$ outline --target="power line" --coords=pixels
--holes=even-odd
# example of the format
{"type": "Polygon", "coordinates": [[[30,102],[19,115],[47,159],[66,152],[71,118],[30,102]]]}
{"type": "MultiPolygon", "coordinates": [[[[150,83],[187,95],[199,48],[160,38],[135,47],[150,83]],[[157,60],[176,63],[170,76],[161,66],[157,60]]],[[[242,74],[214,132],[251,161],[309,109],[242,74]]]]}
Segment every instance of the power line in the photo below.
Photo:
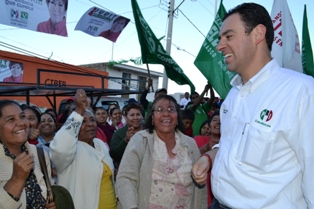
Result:
{"type": "Polygon", "coordinates": [[[179,10],[184,17],[193,25],[195,29],[199,31],[199,33],[203,35],[205,39],[206,36],[195,26],[195,24],[182,12],[179,8],[179,10]]]}
{"type": "MultiPolygon", "coordinates": [[[[199,4],[211,14],[214,16],[215,16],[212,12],[205,7],[200,1],[197,1],[199,4]]],[[[215,8],[213,4],[209,1],[214,8],[215,8]]]]}

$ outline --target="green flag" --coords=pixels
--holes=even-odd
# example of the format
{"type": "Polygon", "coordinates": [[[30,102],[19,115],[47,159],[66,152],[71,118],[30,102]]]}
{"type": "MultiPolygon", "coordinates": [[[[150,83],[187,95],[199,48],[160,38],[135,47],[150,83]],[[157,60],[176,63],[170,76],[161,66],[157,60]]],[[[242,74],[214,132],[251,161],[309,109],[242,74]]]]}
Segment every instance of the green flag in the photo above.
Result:
{"type": "Polygon", "coordinates": [[[194,62],[194,64],[201,72],[213,87],[218,94],[223,98],[224,100],[232,86],[231,86],[230,82],[235,75],[235,73],[228,71],[222,53],[217,52],[216,47],[219,42],[218,38],[220,29],[222,25],[222,19],[226,13],[226,11],[221,1],[220,5],[213,24],[203,43],[201,48],[194,62]]]}
{"type": "Polygon", "coordinates": [[[185,84],[189,85],[191,89],[191,93],[195,92],[195,88],[193,84],[183,72],[177,63],[173,60],[169,54],[163,47],[160,42],[156,37],[151,29],[143,17],[140,10],[136,0],[131,0],[132,4],[133,13],[137,30],[139,42],[140,42],[141,48],[142,59],[143,63],[159,64],[164,65],[167,77],[175,82],[180,85],[184,85],[185,84]]]}
{"type": "Polygon", "coordinates": [[[307,13],[306,9],[306,5],[304,5],[303,25],[302,36],[302,60],[303,72],[306,74],[314,77],[314,70],[313,57],[313,53],[311,45],[310,37],[308,28],[307,13]]]}

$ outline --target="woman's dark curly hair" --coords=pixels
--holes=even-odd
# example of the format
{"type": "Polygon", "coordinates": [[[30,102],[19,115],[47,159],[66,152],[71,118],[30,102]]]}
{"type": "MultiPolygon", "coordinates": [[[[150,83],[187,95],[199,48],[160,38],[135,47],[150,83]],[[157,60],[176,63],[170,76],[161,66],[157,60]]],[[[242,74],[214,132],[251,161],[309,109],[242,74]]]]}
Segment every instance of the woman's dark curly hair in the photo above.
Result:
{"type": "Polygon", "coordinates": [[[173,103],[175,106],[177,114],[177,125],[175,129],[175,131],[180,130],[178,131],[184,132],[185,129],[182,118],[181,117],[179,104],[178,106],[177,102],[172,96],[168,95],[159,95],[153,102],[151,108],[149,111],[145,121],[145,127],[149,133],[153,133],[153,131],[155,128],[152,117],[154,113],[154,111],[156,107],[156,103],[161,100],[165,100],[173,103]]]}

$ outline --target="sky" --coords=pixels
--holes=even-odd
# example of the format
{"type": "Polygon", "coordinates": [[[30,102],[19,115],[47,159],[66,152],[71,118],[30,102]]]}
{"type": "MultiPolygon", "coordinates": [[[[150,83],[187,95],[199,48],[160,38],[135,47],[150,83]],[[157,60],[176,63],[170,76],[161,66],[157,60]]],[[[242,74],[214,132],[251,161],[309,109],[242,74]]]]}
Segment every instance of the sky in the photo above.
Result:
{"type": "MultiPolygon", "coordinates": [[[[128,60],[132,58],[137,58],[141,56],[141,52],[133,16],[130,0],[69,0],[67,15],[67,25],[68,37],[64,37],[27,30],[0,24],[0,50],[8,51],[20,53],[11,47],[14,46],[35,53],[41,58],[45,58],[76,65],[123,60],[128,60]],[[102,8],[123,16],[129,18],[130,22],[121,34],[115,44],[108,40],[101,37],[94,37],[74,29],[81,16],[90,8],[96,6],[102,8]],[[10,44],[10,48],[6,47],[10,44]]],[[[175,0],[175,8],[178,8],[173,22],[171,56],[178,64],[189,78],[194,84],[197,92],[201,93],[207,82],[205,78],[194,65],[194,61],[209,30],[213,22],[215,12],[216,4],[215,0],[175,0]]],[[[164,0],[137,0],[139,6],[145,19],[148,23],[155,34],[157,38],[167,36],[168,22],[168,1],[164,0]]],[[[304,5],[307,4],[307,11],[312,48],[314,48],[314,24],[310,22],[314,19],[314,0],[287,0],[293,20],[298,32],[301,44],[304,5]]],[[[180,86],[169,80],[168,83],[168,92],[171,94],[178,92],[185,92],[191,89],[186,85],[180,86]]],[[[262,4],[270,14],[271,12],[273,0],[252,0],[248,2],[262,4]]],[[[224,0],[223,3],[227,10],[247,1],[239,0],[224,0]]],[[[151,70],[163,72],[163,65],[149,65],[151,70]]],[[[166,41],[165,37],[161,42],[166,49],[166,41]]],[[[159,87],[163,87],[161,78],[159,82],[159,87]]],[[[144,68],[147,65],[137,66],[144,68]]]]}

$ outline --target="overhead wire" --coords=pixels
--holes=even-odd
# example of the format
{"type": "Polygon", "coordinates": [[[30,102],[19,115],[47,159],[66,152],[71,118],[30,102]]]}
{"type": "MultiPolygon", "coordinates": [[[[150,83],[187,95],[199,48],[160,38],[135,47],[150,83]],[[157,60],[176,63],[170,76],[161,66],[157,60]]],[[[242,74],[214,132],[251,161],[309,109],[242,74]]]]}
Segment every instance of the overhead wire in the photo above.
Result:
{"type": "MultiPolygon", "coordinates": [[[[215,17],[215,15],[202,4],[201,1],[197,1],[199,4],[211,14],[215,17]]],[[[215,6],[210,2],[213,7],[215,8],[215,6]]]]}
{"type": "Polygon", "coordinates": [[[205,39],[206,36],[196,27],[196,25],[182,12],[179,8],[180,13],[192,24],[195,29],[199,31],[199,33],[203,35],[205,39]]]}
{"type": "MultiPolygon", "coordinates": [[[[22,48],[11,45],[4,46],[3,44],[6,44],[3,42],[1,42],[3,47],[10,48],[11,50],[15,50],[19,52],[28,54],[27,53],[38,56],[38,57],[42,57],[46,59],[48,58],[46,57],[41,55],[30,51],[28,50],[22,49],[22,48]]],[[[199,33],[205,37],[206,37],[197,27],[182,11],[183,10],[178,9],[183,16],[188,20],[199,33]]],[[[119,47],[121,45],[136,33],[136,31],[127,37],[115,47],[119,47]]],[[[194,55],[184,49],[183,49],[172,43],[178,50],[183,51],[195,57],[194,55]]],[[[146,8],[141,8],[141,10],[151,9],[152,8],[160,6],[158,5],[152,5],[154,6],[144,7],[146,8]]],[[[150,21],[156,17],[162,10],[161,8],[155,15],[148,20],[149,21],[150,21]]],[[[91,2],[105,9],[110,11],[110,10],[100,5],[92,0],[88,0],[91,2]]],[[[10,28],[8,29],[0,29],[0,31],[5,30],[13,30],[22,29],[20,28],[10,28]]],[[[113,50],[111,49],[102,54],[102,57],[113,50]]],[[[213,15],[203,4],[198,1],[207,11],[213,15]]],[[[77,21],[73,21],[68,23],[66,24],[71,24],[79,22],[77,21]]],[[[120,14],[124,14],[132,12],[133,11],[127,11],[120,14]]],[[[84,4],[89,5],[84,2],[77,0],[76,1],[84,4]]],[[[31,48],[30,46],[16,42],[17,43],[25,46],[31,48]]],[[[209,3],[213,6],[211,2],[209,0],[209,3]]],[[[130,21],[131,23],[135,24],[134,22],[130,21]]],[[[167,22],[166,26],[166,28],[168,24],[167,22]]],[[[44,53],[48,54],[47,52],[44,53]]],[[[59,56],[54,56],[57,57],[59,56]]]]}

